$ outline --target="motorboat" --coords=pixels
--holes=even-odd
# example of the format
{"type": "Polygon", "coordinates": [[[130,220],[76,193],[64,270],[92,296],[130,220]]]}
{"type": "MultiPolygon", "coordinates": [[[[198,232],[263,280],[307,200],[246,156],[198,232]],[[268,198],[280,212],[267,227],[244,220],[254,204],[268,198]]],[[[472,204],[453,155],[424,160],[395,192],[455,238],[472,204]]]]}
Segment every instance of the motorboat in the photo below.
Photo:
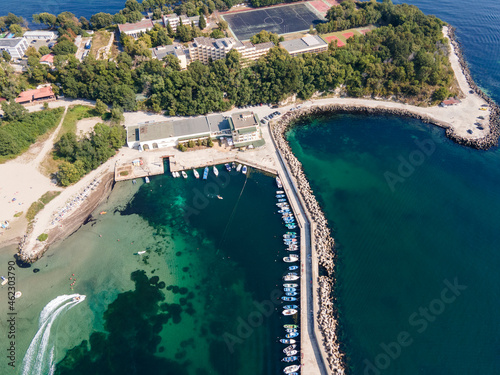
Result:
{"type": "Polygon", "coordinates": [[[236,169],[236,165],[234,161],[233,161],[231,165],[232,169],[236,169]]]}
{"type": "Polygon", "coordinates": [[[213,172],[215,175],[216,176],[220,175],[219,174],[219,172],[216,166],[214,164],[213,168],[213,172]]]}
{"type": "Polygon", "coordinates": [[[283,296],[280,298],[284,301],[291,302],[297,301],[297,298],[296,297],[283,296]]]}
{"type": "Polygon", "coordinates": [[[285,234],[284,233],[283,238],[288,239],[295,239],[297,236],[294,234],[285,234]]]}
{"type": "Polygon", "coordinates": [[[147,252],[145,251],[139,251],[138,250],[137,255],[141,255],[147,252]]]}
{"type": "Polygon", "coordinates": [[[296,345],[289,345],[289,346],[283,349],[283,353],[286,353],[291,351],[295,349],[296,347],[296,345]]]}
{"type": "Polygon", "coordinates": [[[299,285],[295,283],[289,283],[282,285],[287,288],[297,288],[299,285]]]}
{"type": "Polygon", "coordinates": [[[278,194],[277,193],[276,198],[284,198],[287,197],[283,194],[278,194]]]}
{"type": "Polygon", "coordinates": [[[296,265],[292,266],[289,266],[288,268],[290,271],[297,270],[299,267],[296,265]]]}
{"type": "MultiPolygon", "coordinates": [[[[299,260],[298,257],[293,257],[289,256],[291,257],[284,257],[283,260],[284,262],[289,263],[297,262],[299,260]]],[[[295,254],[290,254],[293,255],[295,254]]]]}
{"type": "Polygon", "coordinates": [[[299,279],[299,276],[295,274],[290,273],[286,275],[283,278],[283,280],[288,281],[294,281],[299,279]]]}
{"type": "Polygon", "coordinates": [[[193,169],[193,173],[196,179],[199,179],[200,176],[197,170],[195,169],[193,169]]]}
{"type": "Polygon", "coordinates": [[[296,342],[296,340],[292,339],[280,339],[280,342],[284,344],[295,344],[296,342]]]}
{"type": "Polygon", "coordinates": [[[296,314],[299,311],[292,309],[290,310],[283,310],[282,314],[286,316],[288,316],[296,314]]]}
{"type": "Polygon", "coordinates": [[[283,194],[286,193],[282,190],[278,190],[277,189],[276,194],[283,194]]]}
{"type": "Polygon", "coordinates": [[[225,166],[226,169],[229,173],[231,171],[231,167],[229,163],[226,163],[225,166]]]}
{"type": "Polygon", "coordinates": [[[294,232],[287,232],[284,234],[289,235],[295,235],[298,233],[294,232]]]}
{"type": "Polygon", "coordinates": [[[298,328],[298,325],[294,324],[285,324],[283,327],[287,329],[290,328],[298,328]]]}
{"type": "Polygon", "coordinates": [[[284,291],[285,292],[296,292],[297,289],[295,288],[286,288],[285,286],[284,291]]]}
{"type": "Polygon", "coordinates": [[[184,171],[181,172],[182,176],[182,177],[186,179],[188,176],[186,172],[184,171]]]}
{"type": "Polygon", "coordinates": [[[287,225],[286,223],[286,227],[289,229],[295,229],[297,227],[296,224],[288,223],[287,225]]]}
{"type": "Polygon", "coordinates": [[[289,310],[294,309],[298,309],[298,305],[286,305],[282,307],[284,308],[282,309],[289,310]]]}
{"type": "Polygon", "coordinates": [[[287,367],[282,371],[286,374],[288,374],[290,375],[295,372],[296,372],[300,369],[300,365],[292,365],[287,367]]]}
{"type": "Polygon", "coordinates": [[[296,350],[291,350],[287,352],[284,353],[289,357],[292,356],[294,356],[299,352],[296,350]]]}
{"type": "Polygon", "coordinates": [[[291,332],[293,333],[288,333],[284,336],[287,338],[294,338],[299,336],[299,333],[297,332],[291,332]]]}
{"type": "Polygon", "coordinates": [[[282,359],[282,361],[287,362],[293,362],[298,360],[298,357],[296,356],[288,356],[290,357],[286,357],[282,359]]]}
{"type": "Polygon", "coordinates": [[[150,183],[150,181],[149,177],[146,176],[145,178],[145,182],[148,183],[150,183]]]}
{"type": "Polygon", "coordinates": [[[281,189],[283,186],[280,178],[277,176],[276,179],[276,183],[279,189],[281,189]]]}
{"type": "Polygon", "coordinates": [[[244,165],[242,168],[242,173],[246,175],[247,173],[247,166],[244,165]]]}
{"type": "Polygon", "coordinates": [[[205,167],[203,176],[203,180],[206,180],[208,178],[209,168],[207,167],[205,167]]]}
{"type": "Polygon", "coordinates": [[[296,328],[286,328],[286,332],[289,333],[299,332],[298,331],[298,329],[296,328]]]}
{"type": "Polygon", "coordinates": [[[236,168],[236,171],[239,172],[241,171],[242,165],[240,164],[238,164],[236,168]]]}
{"type": "Polygon", "coordinates": [[[293,297],[299,294],[296,292],[288,292],[284,294],[289,297],[293,297]]]}

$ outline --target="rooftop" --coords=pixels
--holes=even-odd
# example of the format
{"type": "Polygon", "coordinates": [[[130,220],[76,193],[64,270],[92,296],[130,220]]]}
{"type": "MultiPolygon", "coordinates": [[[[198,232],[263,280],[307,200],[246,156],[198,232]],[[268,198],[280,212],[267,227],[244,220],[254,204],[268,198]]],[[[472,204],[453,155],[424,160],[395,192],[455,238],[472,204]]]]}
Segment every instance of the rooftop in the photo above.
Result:
{"type": "Polygon", "coordinates": [[[299,39],[294,39],[286,41],[281,42],[280,46],[285,49],[290,53],[293,53],[310,50],[325,46],[325,47],[329,45],[322,38],[317,35],[308,35],[304,37],[299,39]]]}
{"type": "Polygon", "coordinates": [[[53,63],[55,54],[49,53],[51,54],[44,55],[40,58],[40,62],[44,62],[53,63]]]}
{"type": "Polygon", "coordinates": [[[120,32],[132,32],[130,31],[140,30],[148,28],[153,28],[153,24],[151,20],[149,19],[145,19],[136,23],[132,23],[120,24],[118,26],[120,32]]]}
{"type": "Polygon", "coordinates": [[[32,100],[36,100],[41,99],[52,96],[54,96],[51,85],[37,89],[29,90],[21,92],[17,98],[16,97],[16,102],[21,103],[28,102],[32,100]]]}
{"type": "Polygon", "coordinates": [[[3,47],[16,47],[20,42],[24,40],[24,38],[8,38],[10,39],[2,38],[4,39],[0,39],[0,48],[3,47]]]}
{"type": "Polygon", "coordinates": [[[153,57],[154,57],[160,60],[164,58],[166,56],[170,54],[177,56],[185,55],[184,48],[183,50],[182,46],[176,45],[169,45],[165,46],[161,46],[157,47],[151,49],[153,57]]]}
{"type": "Polygon", "coordinates": [[[234,132],[234,130],[238,130],[249,127],[253,127],[258,125],[258,123],[253,112],[247,111],[243,112],[241,112],[232,114],[231,117],[231,128],[234,132]]]}

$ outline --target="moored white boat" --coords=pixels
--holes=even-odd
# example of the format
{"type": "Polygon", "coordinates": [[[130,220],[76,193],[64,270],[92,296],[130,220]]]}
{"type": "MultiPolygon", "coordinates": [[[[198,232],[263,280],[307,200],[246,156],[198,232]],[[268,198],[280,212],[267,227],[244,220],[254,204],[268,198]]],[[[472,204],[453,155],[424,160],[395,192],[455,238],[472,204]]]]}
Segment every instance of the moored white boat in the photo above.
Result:
{"type": "Polygon", "coordinates": [[[241,163],[240,165],[239,163],[236,168],[236,171],[239,172],[240,172],[240,171],[242,167],[241,163]]]}
{"type": "Polygon", "coordinates": [[[181,172],[182,176],[182,177],[186,179],[188,176],[186,172],[184,171],[181,172]]]}
{"type": "Polygon", "coordinates": [[[277,176],[276,179],[276,183],[279,189],[281,189],[283,186],[280,178],[277,176]]]}
{"type": "Polygon", "coordinates": [[[193,171],[195,178],[199,179],[200,176],[198,171],[195,169],[193,169],[193,171]]]}
{"type": "Polygon", "coordinates": [[[216,176],[220,175],[219,174],[219,172],[216,166],[214,164],[213,168],[213,172],[215,175],[216,176]]]}
{"type": "Polygon", "coordinates": [[[300,365],[292,365],[287,367],[282,371],[286,374],[290,374],[299,370],[300,369],[300,365]]]}
{"type": "Polygon", "coordinates": [[[286,309],[288,310],[283,310],[282,314],[286,316],[288,316],[296,314],[298,311],[294,309],[289,309],[291,310],[286,309]]]}
{"type": "Polygon", "coordinates": [[[296,283],[287,283],[283,284],[284,287],[291,288],[297,288],[298,286],[298,284],[296,283]]]}
{"type": "Polygon", "coordinates": [[[149,177],[146,176],[145,178],[145,182],[148,183],[150,183],[150,181],[149,177]]]}
{"type": "Polygon", "coordinates": [[[247,166],[244,165],[242,168],[242,173],[246,175],[247,173],[247,166]]]}

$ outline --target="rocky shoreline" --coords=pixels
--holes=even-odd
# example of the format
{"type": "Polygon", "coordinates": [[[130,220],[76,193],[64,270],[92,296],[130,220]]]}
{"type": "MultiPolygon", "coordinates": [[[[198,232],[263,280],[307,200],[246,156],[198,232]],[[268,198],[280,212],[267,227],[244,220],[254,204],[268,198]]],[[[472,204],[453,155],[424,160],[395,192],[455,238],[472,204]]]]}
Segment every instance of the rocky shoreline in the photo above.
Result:
{"type": "Polygon", "coordinates": [[[448,34],[450,41],[454,48],[454,51],[458,58],[460,64],[461,70],[465,77],[471,89],[479,96],[487,102],[491,109],[489,120],[490,131],[488,135],[479,139],[470,139],[456,135],[449,127],[446,131],[446,136],[457,143],[469,147],[482,150],[486,150],[492,147],[497,146],[500,135],[500,109],[498,105],[481,90],[473,80],[466,61],[462,53],[462,50],[459,42],[456,38],[454,27],[450,26],[448,28],[448,34]]]}
{"type": "Polygon", "coordinates": [[[51,229],[48,233],[49,239],[42,249],[38,250],[32,256],[23,252],[25,242],[28,237],[28,234],[22,238],[18,246],[18,252],[15,257],[18,264],[22,266],[28,266],[40,259],[52,244],[59,240],[66,238],[80,228],[89,218],[94,210],[108,197],[112,190],[114,185],[114,173],[109,173],[101,179],[99,186],[78,210],[68,217],[60,222],[61,225],[51,229]]]}
{"type": "Polygon", "coordinates": [[[335,374],[344,374],[346,366],[344,353],[340,352],[340,344],[338,330],[338,314],[334,306],[332,292],[334,288],[335,279],[334,275],[335,263],[334,242],[326,219],[303,172],[302,165],[295,156],[285,138],[285,133],[293,121],[301,117],[319,112],[321,108],[313,108],[306,110],[286,113],[280,120],[271,126],[271,131],[277,147],[287,164],[289,170],[296,182],[297,190],[301,197],[312,220],[311,226],[314,250],[318,258],[320,269],[320,274],[327,274],[319,277],[319,286],[318,290],[319,308],[317,319],[319,329],[323,336],[323,345],[327,356],[326,360],[331,371],[335,374]]]}

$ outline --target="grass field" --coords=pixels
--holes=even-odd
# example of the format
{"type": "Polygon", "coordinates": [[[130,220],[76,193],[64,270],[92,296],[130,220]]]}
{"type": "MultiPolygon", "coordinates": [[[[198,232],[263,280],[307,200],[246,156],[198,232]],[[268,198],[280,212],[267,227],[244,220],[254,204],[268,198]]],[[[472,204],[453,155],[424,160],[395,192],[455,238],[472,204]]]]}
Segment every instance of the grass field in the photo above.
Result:
{"type": "Polygon", "coordinates": [[[100,30],[95,33],[94,34],[92,40],[91,53],[97,58],[99,58],[98,54],[100,49],[101,48],[106,46],[109,42],[111,35],[108,31],[104,30],[100,30]]]}
{"type": "Polygon", "coordinates": [[[375,29],[375,26],[370,25],[370,26],[358,28],[323,34],[320,36],[328,43],[329,43],[337,39],[338,47],[344,46],[348,38],[355,36],[360,36],[365,34],[375,29]]]}

